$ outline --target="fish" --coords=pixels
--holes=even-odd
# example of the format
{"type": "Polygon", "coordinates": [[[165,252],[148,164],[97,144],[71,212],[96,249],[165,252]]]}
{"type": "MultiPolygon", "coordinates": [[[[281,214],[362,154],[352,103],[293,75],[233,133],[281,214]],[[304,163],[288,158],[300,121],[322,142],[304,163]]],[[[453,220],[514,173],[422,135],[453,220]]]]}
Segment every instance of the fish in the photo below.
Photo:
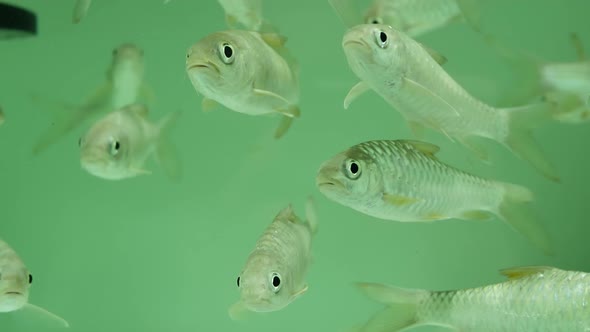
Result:
{"type": "Polygon", "coordinates": [[[2,108],[0,106],[0,127],[3,123],[4,125],[5,120],[6,120],[4,112],[2,108]]]}
{"type": "Polygon", "coordinates": [[[498,332],[503,331],[590,331],[590,273],[565,270],[549,266],[522,266],[503,269],[499,272],[508,279],[499,283],[473,288],[443,291],[403,288],[380,283],[359,282],[354,285],[367,297],[386,306],[374,315],[363,325],[358,325],[352,329],[357,332],[394,332],[427,325],[444,327],[456,331],[498,332]]]}
{"type": "Polygon", "coordinates": [[[262,12],[262,0],[218,0],[225,13],[226,24],[231,29],[235,29],[242,28],[251,31],[261,31],[264,23],[262,12]]]}
{"type": "Polygon", "coordinates": [[[545,156],[542,149],[536,142],[531,134],[532,128],[549,122],[553,104],[544,101],[511,108],[498,108],[487,104],[473,96],[456,82],[432,57],[421,44],[405,34],[387,25],[373,24],[362,24],[349,29],[343,36],[342,46],[350,68],[360,80],[348,93],[343,103],[346,110],[353,101],[366,92],[373,90],[402,115],[417,138],[421,138],[423,128],[434,129],[445,135],[453,142],[459,142],[476,154],[481,160],[489,161],[488,152],[478,139],[496,141],[530,164],[535,169],[547,178],[556,182],[560,181],[554,166],[545,156]]]}
{"type": "Polygon", "coordinates": [[[291,204],[280,211],[258,240],[254,249],[249,255],[246,263],[236,280],[240,293],[240,299],[228,308],[229,316],[234,320],[244,319],[248,313],[257,312],[271,312],[281,310],[308,291],[308,287],[305,278],[312,259],[311,251],[313,238],[318,229],[318,224],[313,201],[311,197],[306,202],[306,222],[302,221],[294,212],[291,204]]]}
{"type": "Polygon", "coordinates": [[[554,62],[545,60],[537,56],[511,49],[494,38],[485,39],[489,45],[495,49],[502,60],[509,65],[513,72],[520,82],[519,87],[515,89],[505,97],[504,103],[509,104],[526,102],[538,96],[555,104],[551,117],[558,122],[570,124],[580,124],[590,121],[590,59],[586,58],[583,45],[577,33],[572,33],[569,38],[576,54],[576,60],[567,62],[554,62]]]}
{"type": "Polygon", "coordinates": [[[74,7],[72,18],[72,23],[76,24],[80,23],[82,19],[86,16],[92,1],[90,0],[76,0],[74,7]]]}
{"type": "Polygon", "coordinates": [[[482,178],[453,167],[440,161],[436,155],[440,149],[437,145],[417,140],[372,140],[357,144],[335,155],[321,164],[316,175],[316,185],[321,193],[330,200],[369,216],[384,220],[404,222],[429,222],[456,219],[476,221],[493,219],[495,215],[526,237],[531,243],[548,254],[552,254],[551,242],[546,232],[536,221],[532,213],[527,209],[525,204],[533,201],[535,195],[527,188],[519,185],[482,178]]]}
{"type": "Polygon", "coordinates": [[[294,118],[300,117],[299,102],[299,71],[297,63],[285,46],[286,38],[276,33],[262,33],[240,30],[217,31],[204,37],[188,49],[186,57],[186,72],[196,92],[203,95],[202,107],[203,111],[210,111],[221,105],[236,112],[252,115],[278,114],[282,116],[282,120],[275,132],[275,139],[281,138],[291,126],[294,118]]]}
{"type": "Polygon", "coordinates": [[[174,147],[170,142],[168,138],[171,129],[178,119],[180,112],[174,112],[164,117],[155,125],[148,120],[149,110],[145,104],[136,103],[124,107],[119,110],[108,114],[93,125],[79,141],[81,167],[91,175],[108,180],[121,180],[153,173],[144,166],[150,156],[155,155],[157,161],[164,169],[169,178],[175,180],[180,179],[182,169],[179,157],[174,147]]]}
{"type": "Polygon", "coordinates": [[[154,96],[150,86],[145,82],[144,53],[140,47],[132,43],[123,43],[112,50],[112,59],[106,75],[107,79],[82,105],[74,105],[58,102],[56,103],[44,100],[39,96],[34,97],[40,102],[46,104],[53,104],[59,110],[65,110],[53,121],[53,125],[38,139],[33,148],[33,153],[37,155],[45,150],[64,136],[80,126],[85,122],[100,114],[116,110],[127,105],[144,100],[148,102],[153,102],[154,96]]]}
{"type": "Polygon", "coordinates": [[[30,287],[33,281],[33,277],[17,253],[4,241],[0,238],[0,313],[6,313],[24,310],[47,317],[65,327],[69,327],[69,323],[62,318],[42,308],[29,303],[29,299],[30,287]]]}
{"type": "Polygon", "coordinates": [[[481,7],[478,0],[373,0],[363,15],[354,5],[354,0],[328,0],[332,6],[343,19],[344,23],[350,27],[361,24],[386,24],[415,38],[458,22],[466,22],[476,31],[481,32],[481,7]]]}

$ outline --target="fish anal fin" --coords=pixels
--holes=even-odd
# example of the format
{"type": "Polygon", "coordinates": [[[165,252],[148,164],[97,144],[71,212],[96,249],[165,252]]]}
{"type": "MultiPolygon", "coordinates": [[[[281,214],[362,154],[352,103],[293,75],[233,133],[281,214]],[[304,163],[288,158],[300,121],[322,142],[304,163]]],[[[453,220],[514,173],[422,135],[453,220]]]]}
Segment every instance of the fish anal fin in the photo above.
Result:
{"type": "Polygon", "coordinates": [[[413,204],[420,201],[420,199],[410,197],[401,195],[390,194],[384,193],[383,196],[383,200],[389,204],[396,206],[404,206],[413,204]]]}
{"type": "Polygon", "coordinates": [[[503,269],[502,268],[499,272],[510,280],[514,280],[531,276],[544,273],[545,272],[554,269],[549,266],[523,266],[521,267],[515,267],[503,269]]]}
{"type": "Polygon", "coordinates": [[[480,210],[469,210],[471,211],[466,211],[462,212],[460,216],[462,219],[476,221],[486,221],[492,219],[494,216],[494,214],[488,211],[480,210]]]}
{"type": "Polygon", "coordinates": [[[362,81],[353,86],[350,90],[346,96],[344,100],[344,109],[348,109],[351,103],[359,97],[370,89],[369,85],[366,82],[362,81]]]}
{"type": "Polygon", "coordinates": [[[422,153],[430,156],[431,157],[435,157],[436,153],[440,152],[440,147],[436,145],[427,142],[415,140],[404,140],[405,143],[410,145],[414,148],[422,153]]]}

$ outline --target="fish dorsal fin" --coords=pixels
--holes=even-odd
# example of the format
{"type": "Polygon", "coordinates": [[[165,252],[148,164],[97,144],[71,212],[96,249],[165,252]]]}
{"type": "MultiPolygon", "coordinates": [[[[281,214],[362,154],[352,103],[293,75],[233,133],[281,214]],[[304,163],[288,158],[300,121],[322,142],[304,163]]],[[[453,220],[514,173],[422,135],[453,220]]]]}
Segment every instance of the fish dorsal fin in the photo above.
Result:
{"type": "Polygon", "coordinates": [[[514,280],[534,275],[543,273],[554,268],[547,266],[524,266],[522,267],[516,267],[503,269],[499,271],[502,275],[506,276],[510,280],[514,280]]]}
{"type": "Polygon", "coordinates": [[[434,50],[420,43],[417,43],[439,64],[440,66],[444,65],[448,60],[445,56],[434,50]]]}
{"type": "Polygon", "coordinates": [[[149,113],[149,110],[147,106],[143,104],[139,103],[135,103],[135,104],[128,105],[126,108],[128,111],[133,113],[143,118],[147,118],[149,113]]]}
{"type": "Polygon", "coordinates": [[[440,147],[436,145],[429,143],[421,141],[415,140],[404,140],[405,143],[410,145],[414,148],[427,155],[434,158],[436,154],[440,149],[440,147]]]}
{"type": "Polygon", "coordinates": [[[278,214],[276,218],[294,223],[298,223],[300,221],[299,220],[295,214],[293,208],[291,204],[289,204],[289,205],[281,210],[278,214]]]}

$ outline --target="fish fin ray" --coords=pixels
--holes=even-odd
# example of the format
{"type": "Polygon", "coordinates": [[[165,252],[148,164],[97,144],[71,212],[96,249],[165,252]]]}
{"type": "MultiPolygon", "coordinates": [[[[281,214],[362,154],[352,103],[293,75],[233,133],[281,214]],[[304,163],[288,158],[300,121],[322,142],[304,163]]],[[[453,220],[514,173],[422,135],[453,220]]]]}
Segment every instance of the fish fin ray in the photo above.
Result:
{"type": "Polygon", "coordinates": [[[344,100],[344,109],[348,109],[351,103],[359,97],[368,91],[371,90],[370,86],[365,82],[364,81],[360,81],[352,87],[346,96],[344,100]]]}

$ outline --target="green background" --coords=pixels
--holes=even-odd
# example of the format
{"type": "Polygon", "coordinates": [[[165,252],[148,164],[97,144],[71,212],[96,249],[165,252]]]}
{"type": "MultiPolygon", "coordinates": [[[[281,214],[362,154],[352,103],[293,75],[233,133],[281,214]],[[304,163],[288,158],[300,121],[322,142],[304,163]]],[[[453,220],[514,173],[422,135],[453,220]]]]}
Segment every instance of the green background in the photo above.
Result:
{"type": "MultiPolygon", "coordinates": [[[[95,1],[80,25],[70,23],[74,1],[11,1],[35,10],[39,18],[39,35],[33,38],[0,42],[0,103],[8,119],[0,129],[0,235],[16,250],[34,275],[30,301],[68,319],[72,331],[340,331],[365,320],[381,306],[363,297],[351,284],[356,281],[386,282],[405,287],[443,289],[474,287],[504,280],[496,270],[510,266],[540,264],[590,272],[588,232],[589,192],[588,125],[549,124],[534,132],[561,175],[561,184],[550,183],[501,146],[491,143],[493,165],[482,164],[464,148],[431,131],[425,139],[441,147],[440,160],[476,174],[525,185],[537,194],[533,208],[553,238],[556,254],[547,258],[501,221],[473,222],[404,223],[380,221],[329,201],[317,191],[314,180],[319,164],[333,155],[364,140],[412,138],[400,114],[372,92],[360,97],[347,111],[341,107],[345,94],[357,81],[346,61],[340,44],[345,28],[325,0],[265,1],[264,13],[289,39],[287,45],[301,63],[301,116],[282,140],[272,140],[279,117],[252,117],[223,109],[205,114],[184,70],[187,48],[211,32],[226,29],[223,11],[215,0],[173,0],[166,6],[159,0],[95,1]],[[104,81],[114,46],[130,41],[144,48],[147,80],[157,95],[150,114],[155,121],[171,111],[185,111],[172,136],[182,158],[184,173],[181,183],[171,182],[153,161],[148,167],[154,174],[118,182],[97,179],[80,169],[77,140],[87,127],[81,127],[39,156],[32,156],[31,147],[52,121],[52,108],[31,100],[33,92],[65,102],[79,103],[104,81]],[[238,322],[230,321],[226,309],[239,298],[235,280],[260,234],[282,208],[292,202],[297,213],[303,216],[305,198],[311,194],[315,198],[320,228],[314,244],[314,260],[308,275],[309,291],[283,310],[238,322]]],[[[574,61],[576,56],[567,35],[576,31],[589,46],[588,1],[485,0],[484,27],[508,45],[526,50],[548,61],[574,61]]],[[[504,96],[525,88],[500,59],[466,24],[458,23],[417,38],[449,59],[444,68],[473,95],[493,105],[500,105],[504,96]]],[[[17,313],[0,314],[0,332],[41,331],[52,324],[17,313]]],[[[432,328],[419,328],[415,331],[436,331],[432,328]]]]}

